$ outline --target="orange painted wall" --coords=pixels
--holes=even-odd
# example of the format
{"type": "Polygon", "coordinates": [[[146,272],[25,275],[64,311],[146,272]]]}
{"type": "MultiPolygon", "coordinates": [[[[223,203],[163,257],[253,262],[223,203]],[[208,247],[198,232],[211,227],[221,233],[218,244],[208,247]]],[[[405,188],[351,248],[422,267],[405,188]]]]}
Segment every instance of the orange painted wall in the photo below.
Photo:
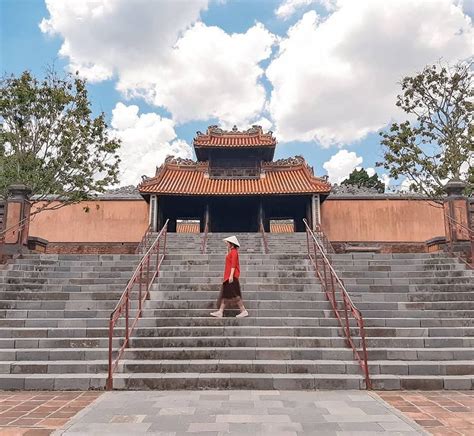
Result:
{"type": "Polygon", "coordinates": [[[131,201],[86,201],[68,206],[52,211],[44,211],[33,217],[30,226],[30,235],[40,237],[52,242],[139,242],[148,227],[148,204],[143,200],[131,201]],[[90,210],[87,212],[83,211],[86,206],[90,210]]]}
{"type": "Polygon", "coordinates": [[[403,199],[399,200],[383,199],[328,199],[321,205],[322,225],[324,230],[330,240],[335,241],[423,242],[433,237],[445,235],[443,210],[440,206],[428,201],[403,199]]]}
{"type": "MultiPolygon", "coordinates": [[[[322,204],[321,211],[323,228],[331,241],[423,242],[433,237],[444,235],[443,208],[432,206],[430,202],[419,200],[398,200],[328,199],[322,204]]],[[[148,226],[148,204],[144,201],[131,201],[109,200],[105,201],[88,201],[65,207],[55,211],[41,212],[31,222],[30,235],[40,237],[52,242],[139,242],[148,226]],[[84,212],[83,207],[89,207],[89,213],[84,212]]]]}

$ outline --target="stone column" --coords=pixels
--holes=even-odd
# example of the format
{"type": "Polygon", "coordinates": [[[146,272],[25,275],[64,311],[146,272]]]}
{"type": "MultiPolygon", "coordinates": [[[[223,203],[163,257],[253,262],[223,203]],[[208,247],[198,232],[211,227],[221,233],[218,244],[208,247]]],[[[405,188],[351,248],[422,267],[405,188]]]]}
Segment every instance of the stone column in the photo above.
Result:
{"type": "Polygon", "coordinates": [[[3,238],[3,250],[4,254],[13,254],[21,252],[22,247],[27,245],[29,226],[30,206],[29,197],[32,191],[21,183],[16,185],[11,185],[8,190],[8,195],[6,203],[4,231],[3,238]]]}
{"type": "Polygon", "coordinates": [[[468,241],[470,238],[468,232],[460,226],[456,226],[453,222],[454,221],[470,229],[470,223],[468,199],[462,194],[466,186],[465,182],[458,179],[452,179],[446,184],[445,188],[447,196],[444,202],[444,212],[446,216],[445,220],[446,232],[446,237],[448,242],[468,241]]]}

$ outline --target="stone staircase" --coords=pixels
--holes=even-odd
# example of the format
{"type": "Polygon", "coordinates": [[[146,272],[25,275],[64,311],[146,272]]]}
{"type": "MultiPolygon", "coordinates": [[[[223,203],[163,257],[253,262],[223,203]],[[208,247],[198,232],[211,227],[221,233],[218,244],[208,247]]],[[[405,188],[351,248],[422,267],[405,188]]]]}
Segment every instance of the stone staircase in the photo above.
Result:
{"type": "Polygon", "coordinates": [[[472,270],[467,270],[462,263],[446,254],[384,254],[359,253],[332,255],[332,264],[344,282],[353,301],[364,315],[371,376],[375,389],[474,389],[474,276],[472,270]]]}
{"type": "MultiPolygon", "coordinates": [[[[107,369],[108,319],[133,272],[139,259],[137,255],[60,255],[28,254],[6,265],[0,271],[0,389],[90,389],[103,388],[107,369]]],[[[116,334],[123,334],[119,326],[116,334]]]]}
{"type": "MultiPolygon", "coordinates": [[[[224,234],[209,234],[206,254],[200,254],[202,235],[169,233],[168,254],[163,263],[159,281],[153,285],[150,298],[114,378],[115,389],[205,389],[210,388],[275,389],[359,389],[365,386],[361,371],[342,337],[336,320],[307,259],[305,234],[282,235],[267,234],[271,253],[264,255],[261,234],[236,234],[242,244],[241,261],[243,298],[250,313],[250,318],[236,319],[237,310],[229,310],[224,320],[209,317],[218,296],[224,263],[224,234]]],[[[133,255],[26,255],[0,269],[0,389],[99,389],[105,386],[107,366],[108,318],[140,258],[133,255]]],[[[473,275],[454,259],[440,254],[408,254],[404,255],[353,254],[333,255],[334,263],[366,320],[371,375],[377,389],[471,389],[473,376],[473,275]]],[[[123,332],[123,324],[118,324],[114,346],[116,350],[123,332]]]]}

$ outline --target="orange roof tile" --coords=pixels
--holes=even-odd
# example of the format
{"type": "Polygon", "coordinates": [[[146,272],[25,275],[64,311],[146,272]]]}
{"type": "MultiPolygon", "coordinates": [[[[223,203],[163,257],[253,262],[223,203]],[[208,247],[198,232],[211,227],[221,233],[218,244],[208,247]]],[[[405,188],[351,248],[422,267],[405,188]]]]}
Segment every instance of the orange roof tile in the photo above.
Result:
{"type": "Polygon", "coordinates": [[[193,142],[195,147],[263,147],[276,147],[276,140],[273,136],[272,132],[263,133],[263,129],[259,126],[255,126],[245,131],[238,131],[235,125],[231,131],[223,130],[216,126],[209,126],[206,133],[197,132],[197,135],[193,142]]]}
{"type": "Polygon", "coordinates": [[[274,194],[296,194],[329,193],[331,186],[322,179],[313,176],[312,172],[304,162],[282,165],[272,163],[263,164],[263,177],[256,179],[215,179],[209,178],[207,164],[201,163],[181,165],[168,162],[161,167],[154,178],[144,181],[139,187],[139,191],[143,194],[150,193],[166,195],[245,195],[274,194]]]}

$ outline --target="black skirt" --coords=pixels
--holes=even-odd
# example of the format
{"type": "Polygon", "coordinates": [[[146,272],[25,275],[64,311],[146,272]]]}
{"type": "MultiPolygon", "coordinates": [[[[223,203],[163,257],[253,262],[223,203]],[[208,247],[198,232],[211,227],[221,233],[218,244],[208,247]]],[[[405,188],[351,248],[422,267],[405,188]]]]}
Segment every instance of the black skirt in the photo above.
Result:
{"type": "Polygon", "coordinates": [[[223,300],[227,303],[239,301],[237,300],[241,298],[241,293],[240,284],[238,279],[234,278],[231,284],[228,280],[223,283],[220,294],[218,299],[217,306],[219,308],[223,300]]]}

